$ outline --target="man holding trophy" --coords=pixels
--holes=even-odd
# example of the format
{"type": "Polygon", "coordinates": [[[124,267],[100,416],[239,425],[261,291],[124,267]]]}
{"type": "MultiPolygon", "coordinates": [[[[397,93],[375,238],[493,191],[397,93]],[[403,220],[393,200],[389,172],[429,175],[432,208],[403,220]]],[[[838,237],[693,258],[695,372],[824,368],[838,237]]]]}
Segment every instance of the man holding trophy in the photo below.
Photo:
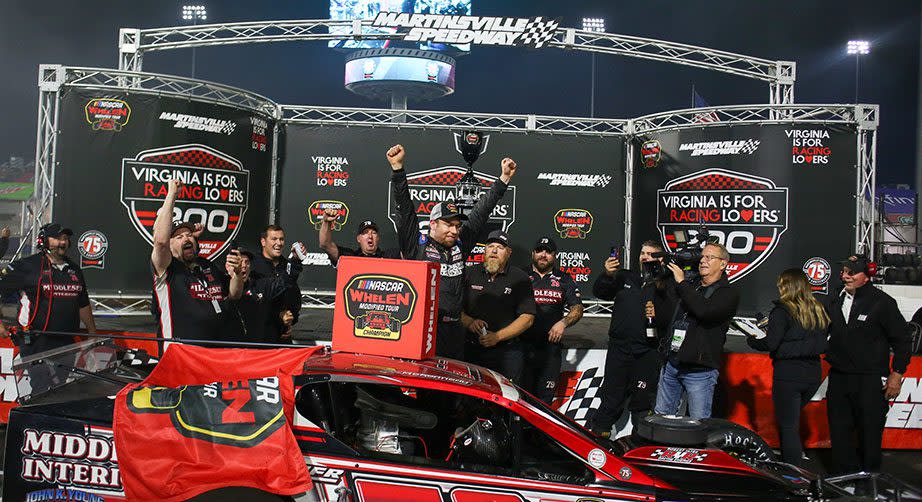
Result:
{"type": "MultiPolygon", "coordinates": [[[[400,144],[389,149],[386,155],[392,170],[392,184],[397,213],[397,229],[400,248],[405,259],[440,262],[441,266],[440,276],[439,307],[436,344],[436,355],[464,360],[465,332],[460,322],[463,298],[463,277],[466,259],[494,208],[502,197],[516,170],[516,163],[508,157],[501,160],[502,174],[486,194],[476,202],[470,210],[465,212],[455,202],[439,202],[430,212],[428,233],[421,236],[416,213],[411,199],[406,175],[403,166],[406,151],[400,144]]],[[[474,132],[465,132],[458,146],[469,167],[468,175],[472,175],[472,166],[483,150],[484,143],[482,134],[474,132]]]]}

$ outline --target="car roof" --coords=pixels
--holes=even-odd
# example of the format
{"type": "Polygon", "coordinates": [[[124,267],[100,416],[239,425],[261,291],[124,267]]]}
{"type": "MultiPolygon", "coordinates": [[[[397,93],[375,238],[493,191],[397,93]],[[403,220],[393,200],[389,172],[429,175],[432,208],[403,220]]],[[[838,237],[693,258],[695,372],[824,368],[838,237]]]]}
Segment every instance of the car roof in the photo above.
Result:
{"type": "Polygon", "coordinates": [[[305,371],[309,373],[319,373],[365,375],[392,379],[397,384],[404,383],[408,386],[414,386],[416,382],[408,382],[403,379],[423,380],[451,387],[458,392],[460,388],[473,389],[499,396],[515,401],[519,401],[519,392],[509,380],[492,370],[457,360],[444,358],[417,360],[400,359],[391,357],[325,350],[312,354],[305,363],[305,371]]]}

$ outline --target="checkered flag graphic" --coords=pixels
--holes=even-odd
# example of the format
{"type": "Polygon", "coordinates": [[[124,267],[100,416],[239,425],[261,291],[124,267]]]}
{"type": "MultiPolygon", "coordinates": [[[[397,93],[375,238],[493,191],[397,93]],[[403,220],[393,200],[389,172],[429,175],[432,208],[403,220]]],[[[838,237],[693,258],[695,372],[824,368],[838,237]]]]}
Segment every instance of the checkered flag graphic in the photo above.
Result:
{"type": "Polygon", "coordinates": [[[226,121],[222,127],[221,132],[227,135],[231,135],[234,131],[236,127],[236,123],[232,121],[226,121]]]}
{"type": "Polygon", "coordinates": [[[760,142],[759,140],[749,139],[745,141],[744,147],[743,145],[738,153],[752,154],[758,149],[760,142]]]}
{"type": "Polygon", "coordinates": [[[585,423],[591,410],[597,409],[601,403],[601,398],[597,396],[605,376],[597,376],[599,372],[599,368],[592,368],[583,372],[571,398],[567,404],[566,410],[562,410],[566,416],[581,423],[585,423]]]}
{"type": "Polygon", "coordinates": [[[601,175],[598,180],[594,183],[594,186],[599,187],[604,187],[608,185],[612,178],[611,176],[607,175],[601,175]]]}
{"type": "Polygon", "coordinates": [[[545,20],[541,17],[537,17],[527,23],[519,44],[536,48],[541,48],[553,37],[554,33],[559,25],[559,19],[549,20],[545,20]]]}

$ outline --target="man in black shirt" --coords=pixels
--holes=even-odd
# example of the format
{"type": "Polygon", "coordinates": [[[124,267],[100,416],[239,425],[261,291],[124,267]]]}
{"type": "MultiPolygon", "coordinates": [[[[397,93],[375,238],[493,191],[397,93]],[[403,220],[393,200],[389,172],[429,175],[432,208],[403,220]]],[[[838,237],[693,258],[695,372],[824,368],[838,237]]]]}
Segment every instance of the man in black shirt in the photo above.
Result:
{"type": "Polygon", "coordinates": [[[533,324],[536,311],[535,300],[530,278],[519,268],[507,264],[512,253],[507,233],[496,229],[487,237],[483,263],[468,268],[465,278],[465,282],[461,323],[468,331],[467,360],[497,371],[513,381],[519,382],[523,368],[523,355],[519,336],[533,324]]]}
{"type": "MultiPolygon", "coordinates": [[[[81,320],[89,333],[95,333],[96,329],[84,278],[78,266],[66,256],[73,231],[56,223],[50,223],[40,227],[38,239],[38,253],[12,262],[0,272],[0,292],[5,293],[18,291],[20,296],[20,308],[17,321],[20,327],[25,330],[71,332],[78,332],[81,320]]],[[[29,342],[20,344],[20,354],[26,356],[64,346],[73,343],[73,337],[37,334],[27,337],[29,342]]],[[[0,331],[6,334],[6,328],[0,324],[0,331]]]]}
{"type": "Polygon", "coordinates": [[[229,302],[228,328],[224,331],[224,339],[231,341],[277,343],[274,327],[280,323],[284,326],[290,326],[292,317],[289,311],[278,312],[277,301],[297,278],[287,274],[277,277],[251,278],[251,263],[256,257],[251,251],[240,248],[240,273],[244,281],[243,292],[240,299],[229,302]]]}
{"type": "Polygon", "coordinates": [[[358,227],[356,237],[358,248],[354,249],[337,245],[332,238],[332,229],[338,213],[333,209],[327,209],[324,213],[319,232],[319,243],[321,248],[329,257],[331,264],[335,267],[340,256],[352,256],[382,258],[401,259],[400,251],[396,249],[380,249],[379,227],[373,220],[363,220],[358,227]]]}
{"type": "Polygon", "coordinates": [[[154,223],[151,263],[154,280],[154,297],[158,319],[158,334],[164,338],[211,340],[220,340],[227,321],[227,300],[239,299],[243,289],[243,279],[240,274],[240,253],[232,249],[227,256],[229,276],[219,267],[198,255],[198,242],[193,234],[197,229],[192,223],[178,221],[171,222],[174,206],[182,183],[175,179],[168,182],[168,193],[154,223]]]}
{"type": "Polygon", "coordinates": [[[612,256],[604,262],[604,271],[594,283],[593,292],[596,297],[603,300],[613,300],[603,383],[599,393],[601,404],[589,421],[590,429],[597,434],[607,436],[622,413],[625,403],[630,400],[629,408],[634,424],[654,408],[661,363],[661,357],[658,349],[660,339],[655,329],[649,334],[646,329],[648,309],[654,302],[665,302],[667,298],[664,281],[660,280],[659,288],[649,268],[645,269],[645,264],[663,260],[653,257],[654,253],[663,251],[662,245],[653,240],[642,242],[637,270],[620,269],[620,257],[612,256]]]}
{"type": "Polygon", "coordinates": [[[832,453],[837,462],[836,471],[844,474],[859,471],[879,472],[881,465],[881,443],[888,407],[887,402],[900,395],[902,377],[910,360],[910,335],[896,302],[891,296],[871,284],[867,257],[853,256],[842,263],[841,277],[844,287],[826,308],[830,318],[829,343],[825,360],[831,365],[827,394],[827,407],[832,453]]]}
{"type": "Polygon", "coordinates": [[[583,312],[580,292],[570,275],[556,270],[556,243],[550,237],[543,237],[536,242],[532,254],[532,269],[529,273],[533,288],[536,307],[536,315],[533,325],[520,337],[524,355],[524,370],[521,385],[524,389],[548,404],[552,403],[554,397],[556,384],[560,374],[562,351],[561,340],[566,329],[575,324],[581,319],[583,312]],[[564,308],[570,309],[565,317],[564,308]]]}
{"type": "Polygon", "coordinates": [[[303,243],[295,242],[287,259],[282,256],[285,245],[285,233],[281,226],[268,225],[260,235],[261,253],[253,258],[251,266],[251,275],[253,280],[278,279],[286,285],[285,291],[273,301],[273,312],[265,318],[264,341],[270,343],[277,343],[289,341],[291,326],[298,321],[301,305],[301,295],[297,281],[302,269],[302,261],[307,251],[303,243]],[[290,323],[283,322],[287,318],[291,318],[290,323]]]}

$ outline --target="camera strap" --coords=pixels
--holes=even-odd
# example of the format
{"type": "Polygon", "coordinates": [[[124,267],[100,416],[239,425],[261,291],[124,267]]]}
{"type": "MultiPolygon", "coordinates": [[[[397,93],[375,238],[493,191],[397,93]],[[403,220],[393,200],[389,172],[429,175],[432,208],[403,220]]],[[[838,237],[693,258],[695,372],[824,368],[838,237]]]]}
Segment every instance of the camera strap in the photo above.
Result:
{"type": "MultiPolygon", "coordinates": [[[[676,306],[676,310],[673,316],[672,329],[673,327],[670,347],[670,351],[675,352],[679,351],[693,323],[689,319],[688,312],[681,308],[681,299],[676,306]],[[679,316],[680,309],[682,312],[681,318],[679,316]]],[[[704,298],[708,299],[713,295],[717,288],[717,282],[704,288],[703,293],[704,298]]],[[[695,288],[699,291],[701,289],[695,288]]]]}

